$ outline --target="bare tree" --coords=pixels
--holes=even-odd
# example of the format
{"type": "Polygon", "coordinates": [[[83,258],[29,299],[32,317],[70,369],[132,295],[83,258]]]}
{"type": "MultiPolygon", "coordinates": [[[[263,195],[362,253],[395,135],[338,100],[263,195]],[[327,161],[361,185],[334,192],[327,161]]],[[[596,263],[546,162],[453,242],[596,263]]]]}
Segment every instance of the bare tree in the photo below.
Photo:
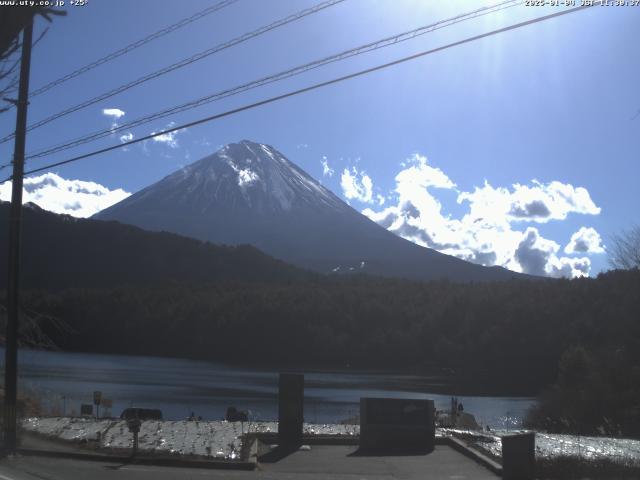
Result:
{"type": "Polygon", "coordinates": [[[613,235],[611,239],[611,245],[609,249],[609,263],[615,269],[627,269],[640,268],[640,225],[636,225],[627,230],[623,230],[621,233],[613,235]]]}
{"type": "MultiPolygon", "coordinates": [[[[68,335],[76,333],[66,322],[56,317],[27,309],[22,309],[21,314],[21,320],[18,334],[20,347],[50,350],[60,350],[59,346],[45,333],[45,330],[53,332],[57,335],[68,335]]],[[[0,304],[0,345],[5,343],[4,333],[6,329],[6,309],[4,305],[0,304]]]]}

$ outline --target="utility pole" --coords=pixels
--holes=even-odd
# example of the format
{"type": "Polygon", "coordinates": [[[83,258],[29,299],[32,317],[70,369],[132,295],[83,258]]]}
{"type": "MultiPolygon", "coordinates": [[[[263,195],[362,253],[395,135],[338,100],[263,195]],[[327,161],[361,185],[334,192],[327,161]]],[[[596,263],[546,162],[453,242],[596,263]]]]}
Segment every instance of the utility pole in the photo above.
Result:
{"type": "Polygon", "coordinates": [[[8,452],[14,452],[17,447],[17,418],[16,414],[17,398],[17,342],[19,319],[19,289],[21,246],[22,198],[26,133],[30,67],[33,27],[33,16],[23,29],[19,91],[17,105],[16,128],[13,163],[11,207],[9,221],[8,283],[7,292],[7,316],[5,358],[5,375],[4,434],[5,448],[8,452]]]}

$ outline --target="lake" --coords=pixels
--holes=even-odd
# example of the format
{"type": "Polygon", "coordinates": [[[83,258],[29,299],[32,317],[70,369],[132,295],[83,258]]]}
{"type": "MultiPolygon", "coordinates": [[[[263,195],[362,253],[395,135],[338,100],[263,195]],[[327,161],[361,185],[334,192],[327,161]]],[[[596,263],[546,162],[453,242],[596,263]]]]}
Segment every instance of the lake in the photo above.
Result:
{"type": "MultiPolygon", "coordinates": [[[[19,391],[39,396],[45,409],[56,409],[61,414],[78,414],[82,403],[92,403],[93,391],[100,390],[104,398],[113,400],[112,415],[117,416],[128,406],[161,408],[165,419],[185,419],[193,412],[204,419],[222,419],[228,406],[250,411],[253,419],[276,420],[278,371],[242,368],[211,362],[167,358],[19,350],[19,391]]],[[[442,391],[442,379],[428,376],[361,373],[313,373],[305,373],[305,421],[313,423],[335,423],[359,414],[359,397],[429,398],[435,401],[436,409],[447,409],[450,404],[450,395],[436,394],[432,390],[442,391]]],[[[475,415],[479,423],[496,428],[517,428],[534,399],[526,397],[458,396],[466,411],[475,415]]]]}

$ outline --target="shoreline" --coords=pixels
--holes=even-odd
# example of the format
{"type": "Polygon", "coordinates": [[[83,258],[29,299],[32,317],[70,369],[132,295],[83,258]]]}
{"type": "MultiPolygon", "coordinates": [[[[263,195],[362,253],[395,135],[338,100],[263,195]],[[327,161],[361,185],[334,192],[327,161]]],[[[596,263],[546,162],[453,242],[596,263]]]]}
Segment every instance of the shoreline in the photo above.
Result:
{"type": "MultiPolygon", "coordinates": [[[[233,461],[243,460],[239,456],[245,447],[244,440],[262,434],[277,435],[278,422],[176,421],[149,421],[142,422],[139,438],[139,451],[141,455],[233,461]]],[[[20,430],[68,451],[119,455],[130,453],[133,438],[124,421],[117,419],[101,419],[62,417],[33,417],[23,419],[20,430]]],[[[594,437],[536,432],[536,459],[545,462],[555,462],[565,459],[588,462],[619,461],[629,464],[640,464],[640,440],[608,437],[594,437]]],[[[497,430],[487,431],[437,427],[436,437],[453,437],[497,460],[501,460],[501,437],[526,430],[497,430]]],[[[353,441],[359,437],[359,425],[305,423],[303,429],[305,437],[310,441],[312,437],[328,437],[353,441]]]]}
{"type": "MultiPolygon", "coordinates": [[[[18,352],[28,352],[36,355],[40,353],[68,355],[93,355],[103,357],[122,357],[134,359],[144,358],[162,361],[193,362],[234,370],[252,370],[259,373],[276,373],[281,372],[319,374],[355,375],[370,376],[394,376],[397,380],[408,379],[422,379],[430,381],[424,386],[429,390],[411,389],[421,393],[430,393],[442,395],[487,397],[523,398],[534,399],[539,395],[539,391],[528,390],[515,386],[508,388],[503,385],[498,385],[495,378],[486,373],[473,375],[457,371],[453,368],[440,366],[424,366],[419,368],[409,369],[394,367],[385,368],[381,367],[346,366],[309,364],[292,367],[276,362],[263,362],[259,364],[240,362],[234,363],[197,358],[124,353],[75,351],[20,348],[18,352]]],[[[4,351],[4,346],[0,346],[0,351],[4,351]]]]}

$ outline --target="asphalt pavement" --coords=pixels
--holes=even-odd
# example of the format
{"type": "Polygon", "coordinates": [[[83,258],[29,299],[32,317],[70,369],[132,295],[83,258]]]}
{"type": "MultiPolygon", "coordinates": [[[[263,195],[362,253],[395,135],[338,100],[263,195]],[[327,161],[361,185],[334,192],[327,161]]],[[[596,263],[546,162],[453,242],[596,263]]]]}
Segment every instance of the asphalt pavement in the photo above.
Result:
{"type": "Polygon", "coordinates": [[[313,445],[309,450],[299,450],[273,463],[260,463],[254,471],[243,471],[137,465],[118,462],[75,460],[66,458],[49,458],[37,456],[11,456],[0,461],[0,480],[67,480],[84,479],[103,480],[128,479],[153,480],[217,478],[267,480],[275,479],[290,480],[294,479],[309,480],[388,480],[392,479],[459,480],[471,479],[484,480],[500,478],[489,470],[447,446],[438,445],[433,453],[422,455],[368,456],[358,454],[356,446],[313,445]]]}

